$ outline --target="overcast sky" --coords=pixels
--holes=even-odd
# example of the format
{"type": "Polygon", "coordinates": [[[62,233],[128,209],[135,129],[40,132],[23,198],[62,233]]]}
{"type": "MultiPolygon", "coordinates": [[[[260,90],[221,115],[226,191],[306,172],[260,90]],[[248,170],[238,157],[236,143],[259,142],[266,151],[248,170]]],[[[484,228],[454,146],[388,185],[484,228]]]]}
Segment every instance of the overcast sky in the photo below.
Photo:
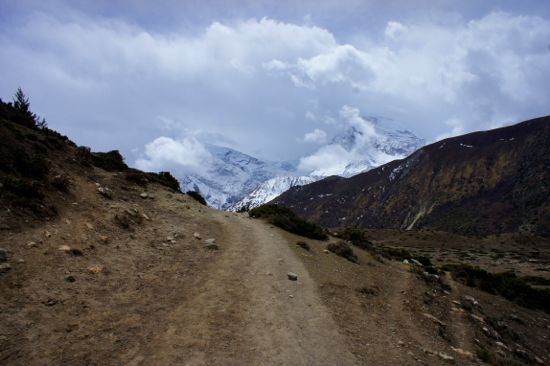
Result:
{"type": "Polygon", "coordinates": [[[221,144],[270,160],[295,159],[310,154],[347,126],[343,111],[358,110],[361,115],[384,116],[430,142],[446,136],[490,128],[550,113],[550,1],[435,0],[237,1],[112,1],[0,0],[0,98],[9,101],[19,85],[31,99],[32,110],[45,117],[51,127],[96,150],[120,149],[131,165],[139,158],[154,169],[155,158],[166,159],[177,153],[178,159],[200,165],[205,143],[221,144]]]}

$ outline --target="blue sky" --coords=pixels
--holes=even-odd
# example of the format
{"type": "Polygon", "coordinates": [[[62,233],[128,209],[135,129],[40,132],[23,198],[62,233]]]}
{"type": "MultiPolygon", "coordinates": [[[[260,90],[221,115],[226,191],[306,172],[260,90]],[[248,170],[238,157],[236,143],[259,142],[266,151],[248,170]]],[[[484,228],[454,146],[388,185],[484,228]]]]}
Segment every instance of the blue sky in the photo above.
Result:
{"type": "Polygon", "coordinates": [[[389,118],[428,141],[476,130],[490,128],[548,114],[550,75],[550,4],[546,1],[390,1],[144,1],[0,1],[0,98],[9,101],[18,85],[30,96],[33,109],[48,120],[50,126],[97,150],[120,149],[132,165],[139,158],[151,169],[159,168],[178,153],[178,162],[190,169],[201,163],[207,143],[222,144],[268,160],[298,159],[314,155],[323,144],[350,126],[346,111],[389,118]]]}

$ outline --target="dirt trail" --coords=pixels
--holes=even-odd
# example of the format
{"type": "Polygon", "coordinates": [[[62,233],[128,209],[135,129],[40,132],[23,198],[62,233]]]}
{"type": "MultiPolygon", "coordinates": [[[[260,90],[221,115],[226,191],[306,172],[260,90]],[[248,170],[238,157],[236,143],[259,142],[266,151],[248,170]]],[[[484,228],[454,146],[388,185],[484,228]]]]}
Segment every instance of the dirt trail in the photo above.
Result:
{"type": "Polygon", "coordinates": [[[303,265],[288,246],[286,240],[264,223],[244,217],[209,211],[222,230],[217,240],[222,250],[215,253],[218,257],[201,286],[188,295],[186,300],[169,315],[169,326],[157,336],[148,349],[135,355],[131,364],[138,365],[162,364],[213,365],[350,365],[357,364],[346,343],[345,338],[338,333],[338,327],[317,295],[316,286],[303,265]],[[298,281],[289,281],[286,274],[290,271],[298,274],[298,281]]]}

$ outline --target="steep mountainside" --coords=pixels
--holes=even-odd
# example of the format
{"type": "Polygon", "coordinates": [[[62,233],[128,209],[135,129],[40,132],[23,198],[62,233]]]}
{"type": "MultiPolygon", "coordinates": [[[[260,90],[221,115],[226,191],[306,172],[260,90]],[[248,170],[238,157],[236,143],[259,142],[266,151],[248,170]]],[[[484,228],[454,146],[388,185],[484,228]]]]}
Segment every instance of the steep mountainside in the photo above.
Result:
{"type": "Polygon", "coordinates": [[[293,188],[273,201],[289,207],[303,217],[328,227],[397,228],[407,229],[418,228],[430,228],[469,234],[484,234],[523,231],[550,236],[550,117],[543,117],[507,127],[450,138],[424,147],[405,159],[397,160],[365,173],[349,178],[331,177],[305,186],[293,188]]]}

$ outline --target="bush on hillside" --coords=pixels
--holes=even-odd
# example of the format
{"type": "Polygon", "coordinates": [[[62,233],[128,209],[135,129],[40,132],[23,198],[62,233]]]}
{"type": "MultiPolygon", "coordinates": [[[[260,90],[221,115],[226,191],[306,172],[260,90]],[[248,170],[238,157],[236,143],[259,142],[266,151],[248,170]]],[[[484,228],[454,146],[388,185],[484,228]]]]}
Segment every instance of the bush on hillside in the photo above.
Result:
{"type": "Polygon", "coordinates": [[[108,152],[97,152],[91,153],[91,163],[95,166],[111,172],[118,171],[123,171],[129,168],[124,162],[124,159],[118,150],[113,150],[108,152]]]}
{"type": "Polygon", "coordinates": [[[344,241],[340,241],[335,243],[331,243],[327,245],[327,250],[350,261],[354,263],[358,263],[358,258],[355,254],[350,246],[344,241]]]}
{"type": "Polygon", "coordinates": [[[306,221],[300,218],[292,211],[286,207],[273,204],[266,204],[255,208],[249,211],[249,216],[255,218],[263,218],[272,224],[292,233],[313,239],[322,240],[329,239],[324,229],[317,225],[306,221]]]}
{"type": "Polygon", "coordinates": [[[179,181],[169,172],[161,172],[157,173],[150,173],[150,178],[159,183],[173,189],[174,190],[178,192],[181,192],[179,181]]]}
{"type": "Polygon", "coordinates": [[[193,198],[197,201],[203,205],[207,206],[207,203],[203,196],[199,193],[195,191],[187,191],[186,194],[193,198]]]}
{"type": "Polygon", "coordinates": [[[550,314],[550,290],[546,289],[538,289],[534,288],[529,285],[529,277],[527,280],[517,276],[514,272],[490,273],[482,269],[465,264],[449,264],[442,267],[443,270],[451,272],[452,276],[455,280],[459,281],[470,287],[475,287],[492,294],[499,295],[522,306],[534,309],[540,309],[550,314]]]}
{"type": "Polygon", "coordinates": [[[354,245],[360,248],[367,250],[372,249],[373,245],[368,239],[365,231],[360,229],[354,228],[346,228],[337,232],[337,236],[352,243],[354,245]]]}

